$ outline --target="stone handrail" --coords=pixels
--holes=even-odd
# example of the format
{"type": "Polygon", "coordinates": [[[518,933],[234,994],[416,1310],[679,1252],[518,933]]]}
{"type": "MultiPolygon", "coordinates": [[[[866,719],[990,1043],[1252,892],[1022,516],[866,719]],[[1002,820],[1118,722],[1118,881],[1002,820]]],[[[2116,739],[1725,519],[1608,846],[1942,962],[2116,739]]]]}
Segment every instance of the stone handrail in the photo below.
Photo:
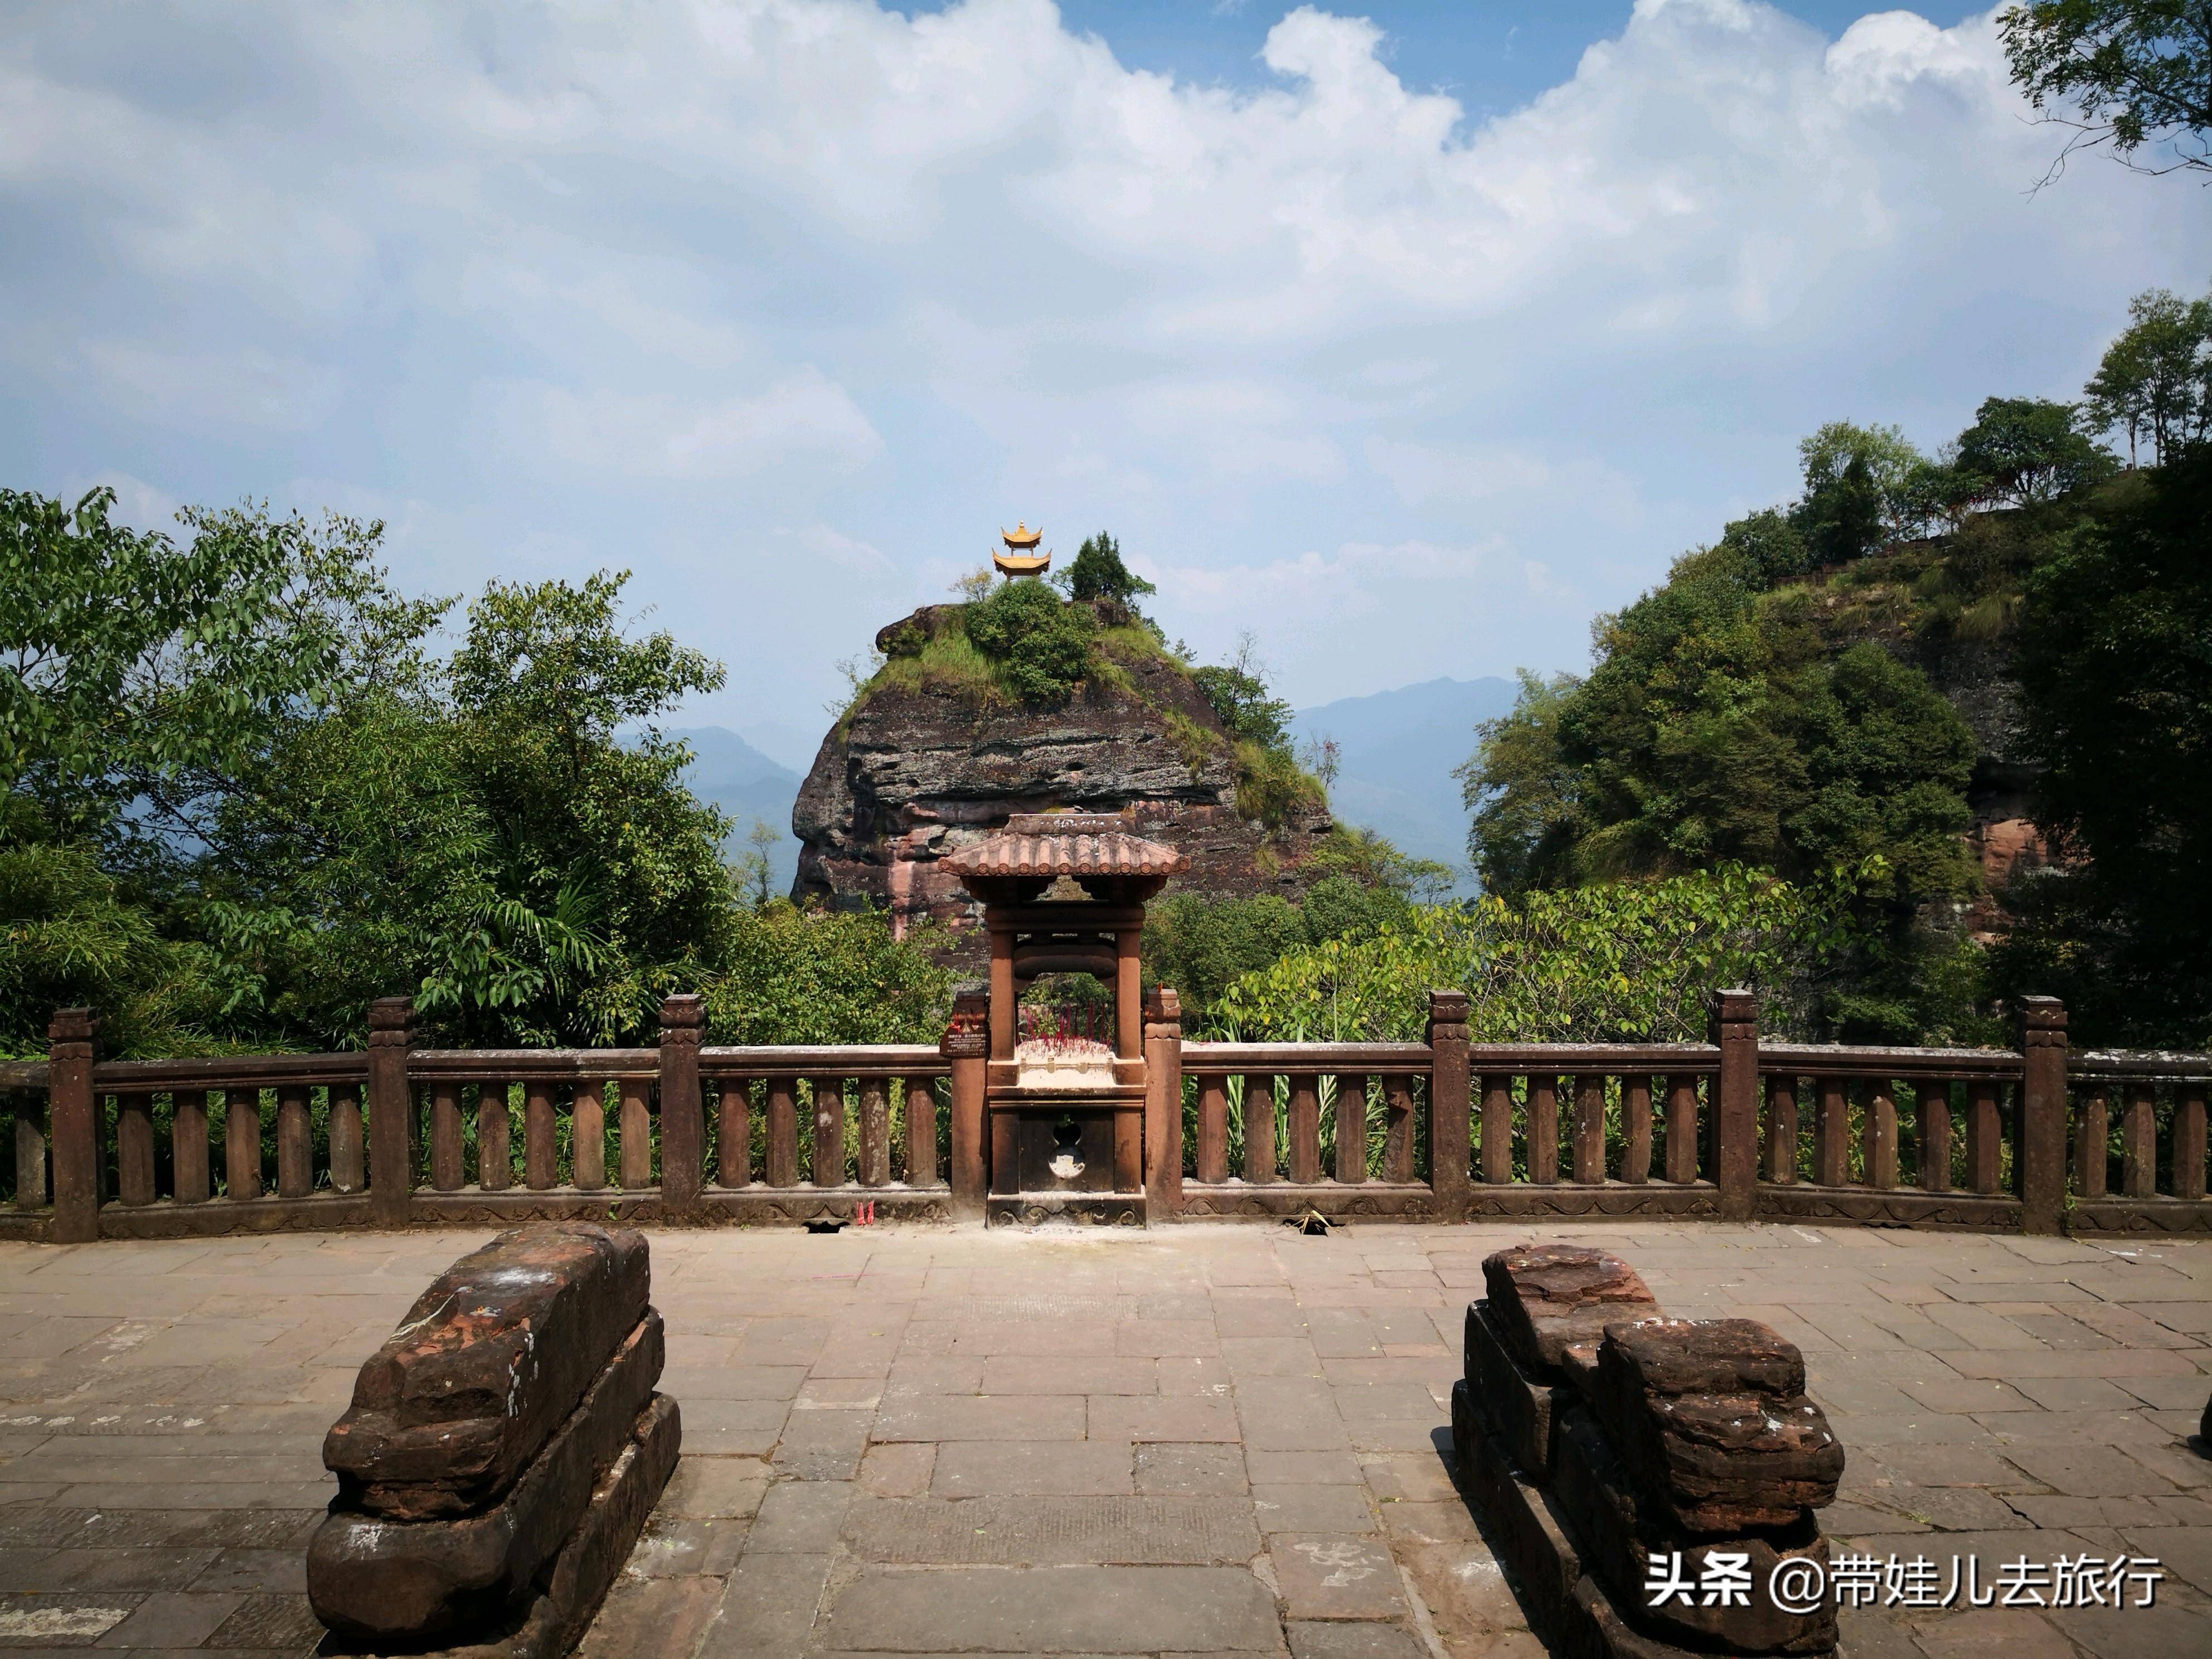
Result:
{"type": "MultiPolygon", "coordinates": [[[[1721,993],[1705,1043],[1470,1043],[1464,994],[1436,991],[1421,1042],[1185,1042],[1173,993],[1146,998],[1144,1181],[1153,1219],[1326,1216],[1439,1220],[1551,1215],[1836,1221],[2046,1231],[2212,1231],[2206,1192],[2206,1101],[2212,1054],[2069,1053],[2063,1007],[2030,999],[2018,1048],[1985,1050],[1761,1043],[1749,994],[1721,993]]],[[[0,1236],[67,1241],[359,1225],[495,1224],[558,1215],[668,1224],[980,1216],[987,1188],[983,1099],[988,1057],[979,1010],[963,999],[940,1044],[704,1046],[700,1000],[671,997],[652,1048],[417,1049],[405,999],[377,1002],[365,1052],[98,1061],[95,1019],[81,1008],[57,1012],[47,1060],[0,1064],[0,1097],[12,1101],[15,1182],[0,1236]]]]}

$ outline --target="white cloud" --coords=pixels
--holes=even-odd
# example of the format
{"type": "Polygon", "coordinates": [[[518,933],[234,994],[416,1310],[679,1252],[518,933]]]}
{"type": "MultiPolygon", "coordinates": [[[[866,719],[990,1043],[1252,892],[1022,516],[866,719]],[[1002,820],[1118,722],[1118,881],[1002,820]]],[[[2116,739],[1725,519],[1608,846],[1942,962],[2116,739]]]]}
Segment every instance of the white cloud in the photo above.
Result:
{"type": "Polygon", "coordinates": [[[1158,580],[1164,623],[1212,653],[1253,625],[1303,701],[1430,677],[1577,663],[1590,611],[1615,607],[1736,510],[1789,491],[1797,435],[1836,416],[1899,421],[1932,445],[1991,392],[2072,394],[2136,289],[2202,282],[2212,233],[2180,185],[2106,172],[2030,198],[2052,140],[2024,118],[1987,15],[1945,30],[1905,11],[1865,16],[1837,40],[1753,0],[1646,0],[1560,84],[1498,118],[1473,122],[1363,19],[1286,8],[1266,38],[1267,84],[1246,92],[1128,70],[1042,0],[973,0],[908,16],[864,0],[702,0],[629,10],[407,2],[342,9],[262,2],[224,13],[149,5],[123,31],[82,8],[19,9],[0,21],[1,356],[16,401],[65,393],[79,424],[62,443],[9,438],[12,483],[128,469],[183,500],[233,500],[295,477],[407,504],[392,541],[403,577],[450,586],[454,569],[635,565],[637,596],[719,649],[724,617],[750,617],[726,716],[811,718],[842,656],[975,559],[1000,518],[1113,531],[1158,580]]]}
{"type": "Polygon", "coordinates": [[[511,448],[578,467],[635,479],[708,479],[741,477],[778,464],[808,460],[848,467],[866,461],[882,447],[878,434],[844,390],[810,367],[751,398],[702,400],[600,390],[580,392],[540,383],[511,383],[494,396],[503,440],[511,448]]]}

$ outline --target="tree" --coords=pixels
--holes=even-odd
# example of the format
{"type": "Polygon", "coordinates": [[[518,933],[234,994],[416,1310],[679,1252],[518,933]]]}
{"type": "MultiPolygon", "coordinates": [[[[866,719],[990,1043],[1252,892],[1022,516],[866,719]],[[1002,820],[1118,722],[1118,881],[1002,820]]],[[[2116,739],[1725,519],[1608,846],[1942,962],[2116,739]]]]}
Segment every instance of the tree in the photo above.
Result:
{"type": "Polygon", "coordinates": [[[1196,667],[1190,677],[1232,740],[1250,743],[1269,751],[1288,750],[1289,725],[1294,713],[1287,701],[1273,696],[1266,681],[1267,667],[1258,654],[1255,637],[1248,630],[1240,636],[1237,653],[1227,664],[1196,667]]]}
{"type": "Polygon", "coordinates": [[[1510,713],[1477,725],[1475,755],[1455,770],[1471,818],[1468,855],[1485,889],[1492,893],[1511,893],[1571,878],[1572,849],[1581,828],[1577,769],[1564,760],[1559,740],[1559,720],[1580,682],[1562,673],[1546,680],[1524,669],[1519,672],[1520,692],[1510,713]]]}
{"type": "Polygon", "coordinates": [[[982,600],[967,607],[963,628],[970,643],[993,662],[1017,697],[1033,707],[1063,704],[1091,672],[1097,621],[1087,605],[1066,603],[1045,583],[1026,578],[1005,582],[982,600]]]}
{"type": "Polygon", "coordinates": [[[2130,169],[2156,175],[2185,169],[2212,170],[2212,0],[2032,0],[2008,7],[1997,20],[2012,78],[2045,118],[2075,130],[2046,177],[2056,177],[2073,151],[2102,146],[2130,169]]]}
{"type": "Polygon", "coordinates": [[[1896,427],[1862,427],[1845,422],[1829,422],[1800,443],[1805,492],[1789,518],[1820,565],[1842,564],[1864,556],[1905,526],[1911,516],[1910,496],[1913,471],[1923,459],[1896,427]]]}
{"type": "Polygon", "coordinates": [[[2039,504],[2100,481],[2113,471],[2113,458],[2080,430],[2080,406],[2043,399],[1990,398],[1978,407],[1974,423],[1958,438],[1953,470],[1978,497],[2021,506],[2039,504]]]}
{"type": "Polygon", "coordinates": [[[1103,531],[1083,543],[1073,562],[1054,575],[1053,580],[1079,603],[1103,598],[1127,605],[1137,596],[1156,593],[1156,586],[1129,570],[1122,561],[1115,538],[1103,531]]]}
{"type": "Polygon", "coordinates": [[[2020,989],[2057,988],[2075,1002],[2088,1040],[2173,1046],[2212,1040],[2212,449],[2197,446],[2164,466],[2126,479],[2030,578],[2019,660],[2031,750],[2044,763],[2037,817],[2058,857],[2045,876],[2015,952],[2041,967],[2045,986],[2013,975],[2020,989]]]}
{"type": "Polygon", "coordinates": [[[763,908],[773,899],[773,854],[782,838],[773,826],[756,816],[746,835],[747,849],[739,854],[732,872],[742,887],[749,889],[755,908],[763,908]]]}
{"type": "Polygon", "coordinates": [[[2137,462],[2139,441],[2148,439],[2154,465],[2172,458],[2184,443],[2212,436],[2212,299],[2185,301],[2165,289],[2153,289],[2138,295],[2130,304],[2130,324],[2107,350],[2086,389],[2087,418],[2098,431],[2125,430],[2131,466],[2137,462]]]}

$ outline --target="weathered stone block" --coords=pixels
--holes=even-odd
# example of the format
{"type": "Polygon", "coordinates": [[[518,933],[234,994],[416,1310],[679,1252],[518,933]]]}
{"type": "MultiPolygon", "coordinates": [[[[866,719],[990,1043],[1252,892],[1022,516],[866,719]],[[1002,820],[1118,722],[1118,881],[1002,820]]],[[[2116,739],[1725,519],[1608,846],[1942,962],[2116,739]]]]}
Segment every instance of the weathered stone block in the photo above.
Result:
{"type": "Polygon", "coordinates": [[[1607,1323],[1659,1316],[1657,1304],[1638,1275],[1618,1257],[1600,1250],[1569,1245],[1531,1245],[1497,1252],[1483,1263],[1486,1286],[1498,1329],[1523,1363],[1547,1380],[1558,1382],[1561,1348],[1571,1343],[1596,1342],[1607,1323]]]}
{"type": "Polygon", "coordinates": [[[308,1592],[316,1613],[330,1628],[352,1638],[410,1638],[481,1628],[507,1615],[583,1520],[602,1474],[634,1437],[663,1365],[664,1340],[659,1316],[650,1309],[569,1416],[499,1502],[483,1514],[458,1518],[400,1522],[347,1510],[342,1495],[309,1545],[308,1592]]]}
{"type": "Polygon", "coordinates": [[[426,1653],[418,1642],[350,1642],[333,1638],[325,1651],[370,1655],[403,1653],[421,1659],[559,1659],[574,1650],[635,1546],[678,1464],[681,1437],[680,1415],[675,1401],[656,1394],[637,1420],[632,1438],[599,1477],[582,1521],[538,1578],[535,1594],[494,1632],[477,1631],[426,1653]]]}
{"type": "Polygon", "coordinates": [[[562,1421],[645,1313],[649,1291],[648,1249],[641,1234],[567,1222],[509,1231],[459,1261],[434,1281],[357,1377],[351,1405],[327,1435],[323,1453],[347,1506],[398,1521],[460,1516],[495,1504],[562,1421]]]}
{"type": "Polygon", "coordinates": [[[1639,1489],[1686,1530],[1732,1534],[1795,1524],[1804,1510],[1832,1502],[1845,1457],[1820,1408],[1803,1395],[1802,1355],[1766,1327],[1750,1321],[1668,1321],[1609,1327],[1598,1352],[1592,1396],[1598,1418],[1639,1489]]]}
{"type": "Polygon", "coordinates": [[[1806,1558],[1819,1561],[1825,1583],[1827,1545],[1809,1514],[1801,1511],[1794,1525],[1778,1533],[1731,1538],[1699,1537],[1682,1532],[1636,1491],[1590,1412],[1577,1404],[1563,1412],[1556,1429],[1555,1492],[1580,1538],[1582,1563],[1603,1583],[1609,1597],[1632,1624],[1662,1639],[1747,1655],[1826,1653],[1838,1641],[1834,1606],[1826,1599],[1810,1613],[1778,1608],[1768,1593],[1771,1573],[1784,1559],[1806,1558]],[[1674,1595],[1656,1607],[1647,1589],[1650,1557],[1680,1555],[1680,1576],[1692,1585],[1688,1605],[1674,1595]],[[1741,1571],[1750,1585],[1740,1605],[1733,1594],[1705,1588],[1708,1560],[1716,1554],[1746,1557],[1741,1571]]]}
{"type": "Polygon", "coordinates": [[[1620,1368],[1636,1389],[1654,1395],[1752,1392],[1792,1397],[1805,1392],[1806,1374],[1801,1350],[1765,1324],[1747,1319],[1700,1320],[1656,1318],[1640,1321],[1612,1335],[1610,1356],[1601,1356],[1601,1366],[1620,1368]]]}
{"type": "Polygon", "coordinates": [[[1468,1306],[1463,1338],[1464,1375],[1468,1387],[1480,1389],[1491,1419],[1499,1431],[1510,1455],[1522,1469],[1542,1480],[1550,1479],[1555,1394],[1564,1396],[1565,1390],[1535,1375],[1508,1346],[1488,1302],[1477,1302],[1468,1306]]]}

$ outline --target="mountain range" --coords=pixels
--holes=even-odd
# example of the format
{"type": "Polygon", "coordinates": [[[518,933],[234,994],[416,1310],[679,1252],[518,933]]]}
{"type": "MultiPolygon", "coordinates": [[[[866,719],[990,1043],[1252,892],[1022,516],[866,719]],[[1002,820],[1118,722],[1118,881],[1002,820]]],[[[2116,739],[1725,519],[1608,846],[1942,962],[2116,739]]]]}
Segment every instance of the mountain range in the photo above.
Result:
{"type": "MultiPolygon", "coordinates": [[[[1467,817],[1454,769],[1473,753],[1474,725],[1510,710],[1516,689],[1510,680],[1488,678],[1469,681],[1443,678],[1317,706],[1296,714],[1291,731],[1300,744],[1330,738],[1339,745],[1338,770],[1330,792],[1333,810],[1340,820],[1376,830],[1405,853],[1465,869],[1467,817]]],[[[735,824],[727,848],[732,855],[749,850],[745,837],[757,818],[775,829],[780,837],[770,855],[774,891],[790,890],[800,845],[790,834],[791,813],[803,778],[789,763],[805,744],[803,735],[787,728],[765,726],[743,733],[720,726],[670,731],[694,750],[686,779],[694,793],[727,813],[735,824]]],[[[1473,878],[1462,874],[1459,890],[1473,891],[1473,878]]]]}

